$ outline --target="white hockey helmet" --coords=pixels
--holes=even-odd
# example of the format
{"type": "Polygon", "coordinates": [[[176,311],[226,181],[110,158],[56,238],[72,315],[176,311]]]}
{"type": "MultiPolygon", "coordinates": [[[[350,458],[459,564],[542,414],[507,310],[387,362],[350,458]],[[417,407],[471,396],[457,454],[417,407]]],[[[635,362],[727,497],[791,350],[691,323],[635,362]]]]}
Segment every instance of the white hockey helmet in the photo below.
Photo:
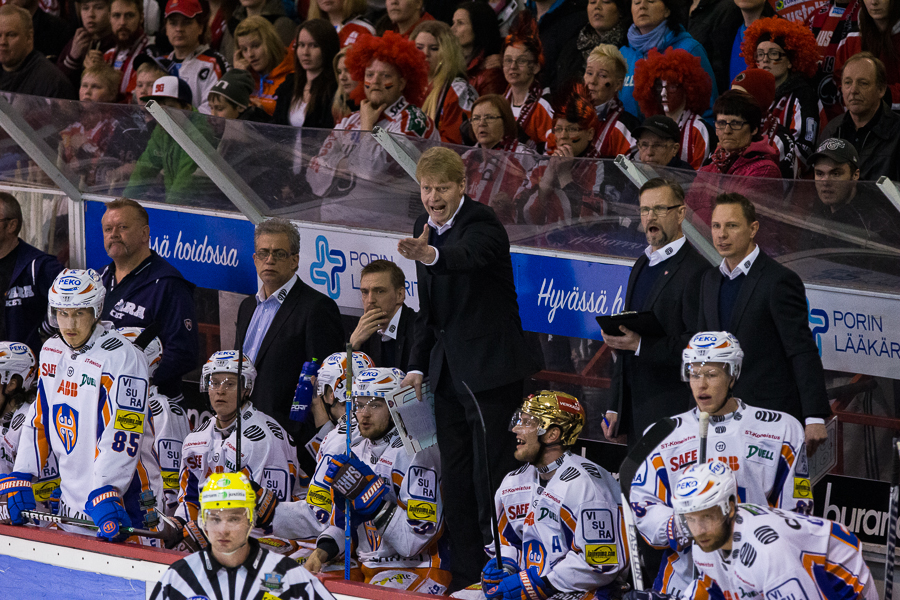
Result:
{"type": "Polygon", "coordinates": [[[56,316],[56,309],[85,308],[93,309],[95,319],[99,319],[101,315],[106,291],[99,274],[92,269],[83,270],[75,269],[65,269],[55,279],[48,294],[48,307],[49,319],[52,326],[58,327],[56,316]]]}
{"type": "Polygon", "coordinates": [[[22,389],[29,390],[35,385],[37,370],[37,362],[33,351],[25,344],[14,342],[0,342],[0,384],[5,385],[9,383],[13,375],[19,375],[22,379],[22,389]]]}
{"type": "Polygon", "coordinates": [[[744,354],[736,337],[730,333],[723,331],[719,332],[701,332],[694,335],[689,342],[682,354],[682,380],[686,382],[690,380],[691,365],[698,363],[720,363],[725,365],[725,371],[736,379],[739,377],[744,354]]]}
{"type": "Polygon", "coordinates": [[[675,486],[672,501],[672,505],[676,515],[682,516],[687,514],[701,511],[718,505],[724,516],[728,517],[730,510],[730,501],[739,502],[736,482],[733,472],[723,461],[713,460],[699,465],[695,464],[688,468],[682,475],[675,486]]]}
{"type": "MultiPolygon", "coordinates": [[[[209,387],[209,382],[212,375],[216,373],[238,373],[238,350],[228,350],[214,353],[203,366],[201,375],[200,388],[200,392],[206,392],[209,387]]],[[[243,365],[241,373],[243,382],[243,387],[248,393],[252,392],[253,387],[257,374],[257,372],[251,360],[244,353],[243,358],[243,365]]]]}
{"type": "MultiPolygon", "coordinates": [[[[142,351],[147,361],[149,378],[152,378],[157,369],[162,357],[163,348],[159,337],[154,337],[146,346],[142,351]]],[[[144,332],[144,328],[136,327],[123,327],[115,330],[135,344],[138,337],[144,332]]]]}
{"type": "Polygon", "coordinates": [[[362,371],[355,377],[352,386],[352,394],[354,398],[359,397],[371,397],[388,398],[401,388],[401,383],[405,376],[404,372],[396,368],[371,368],[362,371]]]}
{"type": "MultiPolygon", "coordinates": [[[[338,352],[332,354],[325,359],[317,374],[317,385],[316,396],[322,396],[325,392],[326,386],[330,386],[333,390],[336,401],[345,402],[347,389],[346,384],[346,352],[338,352]]],[[[352,352],[354,378],[360,373],[375,367],[374,363],[368,355],[360,351],[352,352]]]]}

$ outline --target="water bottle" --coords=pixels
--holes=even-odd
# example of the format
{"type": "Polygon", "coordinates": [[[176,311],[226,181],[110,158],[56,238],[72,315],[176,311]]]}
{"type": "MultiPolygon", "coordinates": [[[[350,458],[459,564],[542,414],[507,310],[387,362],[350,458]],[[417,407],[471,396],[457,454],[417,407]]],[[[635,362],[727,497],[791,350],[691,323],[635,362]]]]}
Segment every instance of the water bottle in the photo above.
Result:
{"type": "Polygon", "coordinates": [[[311,379],[318,374],[319,365],[315,358],[311,361],[308,361],[304,363],[292,404],[289,417],[292,421],[299,422],[305,422],[314,393],[313,385],[311,379]]]}

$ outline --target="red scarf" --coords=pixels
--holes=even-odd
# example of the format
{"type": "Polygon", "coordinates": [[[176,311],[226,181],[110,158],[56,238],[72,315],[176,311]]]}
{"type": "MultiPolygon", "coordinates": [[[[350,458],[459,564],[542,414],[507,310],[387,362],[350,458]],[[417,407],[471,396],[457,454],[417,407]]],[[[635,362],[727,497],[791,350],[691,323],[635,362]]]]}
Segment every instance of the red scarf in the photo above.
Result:
{"type": "Polygon", "coordinates": [[[735,162],[742,154],[746,148],[734,151],[728,151],[719,146],[711,156],[710,158],[712,163],[720,173],[727,174],[735,162]]]}

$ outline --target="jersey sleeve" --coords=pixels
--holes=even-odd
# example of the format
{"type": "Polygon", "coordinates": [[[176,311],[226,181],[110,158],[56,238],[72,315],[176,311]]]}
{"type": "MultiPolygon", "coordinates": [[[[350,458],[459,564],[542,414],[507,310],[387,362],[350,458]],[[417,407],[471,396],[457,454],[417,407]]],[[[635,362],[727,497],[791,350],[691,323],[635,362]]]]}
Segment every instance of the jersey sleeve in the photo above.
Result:
{"type": "Polygon", "coordinates": [[[431,447],[417,453],[411,460],[403,449],[397,454],[398,458],[393,467],[391,475],[391,485],[398,508],[385,528],[383,536],[401,556],[410,557],[421,553],[437,537],[443,526],[443,516],[440,473],[440,461],[436,447],[431,447]]]}
{"type": "Polygon", "coordinates": [[[792,418],[786,418],[786,432],[782,442],[781,452],[778,461],[774,485],[768,501],[770,506],[809,515],[813,507],[813,498],[806,453],[804,429],[799,422],[792,418]]]}
{"type": "Polygon", "coordinates": [[[632,485],[630,501],[635,517],[635,523],[640,533],[651,546],[661,548],[668,546],[668,540],[666,531],[669,518],[675,514],[671,504],[671,488],[669,478],[669,472],[665,465],[663,457],[659,452],[655,452],[645,460],[638,472],[632,485]]]}
{"type": "MultiPolygon", "coordinates": [[[[179,476],[179,490],[175,515],[187,521],[196,520],[199,514],[200,470],[203,466],[201,456],[190,451],[185,452],[184,447],[190,447],[189,441],[193,438],[203,434],[202,426],[200,430],[187,436],[184,441],[179,476]]],[[[207,426],[212,427],[211,423],[207,422],[207,426]]]]}
{"type": "MultiPolygon", "coordinates": [[[[274,535],[293,540],[315,540],[327,527],[329,513],[319,514],[320,509],[303,499],[295,502],[284,502],[277,505],[272,525],[274,535]],[[319,517],[324,518],[322,522],[319,517]]],[[[338,538],[343,539],[343,531],[338,538]]]]}
{"type": "Polygon", "coordinates": [[[35,412],[34,403],[26,403],[16,409],[11,419],[9,427],[0,438],[0,473],[9,473],[14,471],[15,460],[20,439],[27,420],[33,420],[35,412]]]}
{"type": "Polygon", "coordinates": [[[37,394],[33,405],[35,411],[29,412],[30,418],[26,418],[19,436],[18,446],[14,463],[13,471],[30,474],[37,477],[51,454],[50,440],[50,414],[45,387],[45,377],[39,378],[37,394]]]}
{"type": "Polygon", "coordinates": [[[95,458],[93,464],[92,489],[97,489],[108,485],[112,486],[122,494],[127,490],[134,476],[140,457],[141,438],[145,435],[152,435],[152,417],[148,400],[148,375],[146,362],[137,349],[121,337],[107,336],[99,341],[100,347],[109,346],[109,356],[104,363],[97,409],[99,413],[95,458]]]}

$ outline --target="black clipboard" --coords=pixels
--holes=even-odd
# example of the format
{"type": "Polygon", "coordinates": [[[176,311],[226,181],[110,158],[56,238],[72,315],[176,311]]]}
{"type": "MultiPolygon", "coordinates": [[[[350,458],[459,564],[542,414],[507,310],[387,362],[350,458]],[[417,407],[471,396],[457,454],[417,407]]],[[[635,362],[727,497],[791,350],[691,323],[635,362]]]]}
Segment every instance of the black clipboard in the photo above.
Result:
{"type": "Polygon", "coordinates": [[[665,331],[655,315],[652,311],[626,311],[614,315],[604,316],[597,316],[596,319],[602,330],[606,335],[614,337],[624,335],[618,328],[622,325],[644,337],[665,337],[665,331]]]}

